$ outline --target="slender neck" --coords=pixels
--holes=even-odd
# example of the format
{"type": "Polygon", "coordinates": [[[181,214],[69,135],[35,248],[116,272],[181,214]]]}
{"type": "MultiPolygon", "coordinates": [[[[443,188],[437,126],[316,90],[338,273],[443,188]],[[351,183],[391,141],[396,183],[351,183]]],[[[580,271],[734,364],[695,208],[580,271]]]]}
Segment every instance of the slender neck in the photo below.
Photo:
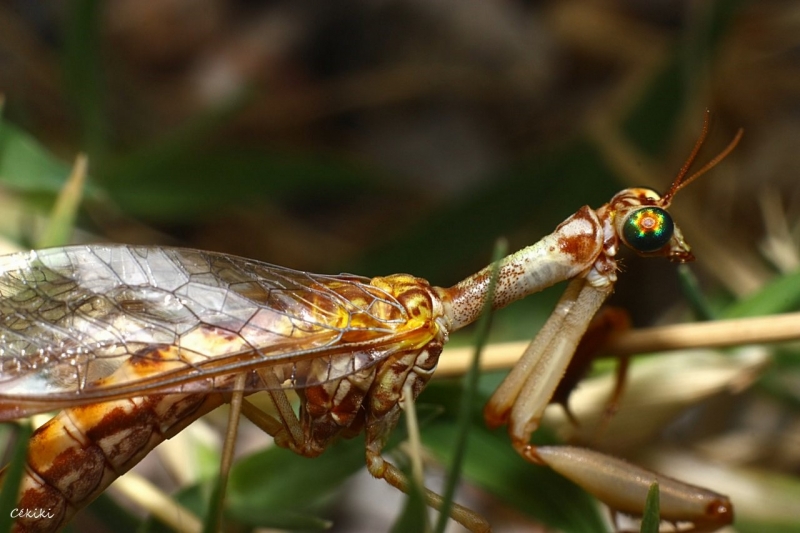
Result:
{"type": "MultiPolygon", "coordinates": [[[[561,224],[554,232],[532,245],[504,258],[497,263],[497,281],[492,307],[497,309],[561,281],[572,278],[586,271],[596,260],[603,248],[603,234],[600,222],[594,211],[585,206],[561,224]]],[[[452,330],[456,330],[475,321],[481,313],[488,294],[490,281],[496,266],[490,265],[448,289],[439,289],[452,330]]]]}

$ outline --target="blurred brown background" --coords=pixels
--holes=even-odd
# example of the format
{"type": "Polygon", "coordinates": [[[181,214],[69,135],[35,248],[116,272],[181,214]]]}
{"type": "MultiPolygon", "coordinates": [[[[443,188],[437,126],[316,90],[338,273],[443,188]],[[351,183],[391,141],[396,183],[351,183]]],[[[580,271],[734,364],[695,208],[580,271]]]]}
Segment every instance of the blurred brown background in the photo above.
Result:
{"type": "Polygon", "coordinates": [[[711,239],[686,229],[705,265],[730,258],[708,260],[703,241],[721,239],[743,264],[723,284],[735,292],[752,290],[769,274],[756,249],[765,236],[764,201],[795,223],[798,205],[796,131],[800,10],[790,2],[571,1],[567,2],[274,2],[199,0],[38,3],[5,0],[0,7],[0,88],[6,96],[5,116],[69,161],[79,149],[89,153],[94,192],[89,194],[79,226],[112,241],[180,244],[241,254],[307,270],[325,271],[359,268],[365,275],[409,270],[448,285],[485,261],[495,236],[508,235],[516,247],[534,241],[582,204],[598,205],[628,179],[665,189],[698,135],[704,108],[715,116],[706,161],[743,126],[746,140],[722,168],[680,197],[679,206],[695,210],[682,225],[703,224],[711,239]]]}

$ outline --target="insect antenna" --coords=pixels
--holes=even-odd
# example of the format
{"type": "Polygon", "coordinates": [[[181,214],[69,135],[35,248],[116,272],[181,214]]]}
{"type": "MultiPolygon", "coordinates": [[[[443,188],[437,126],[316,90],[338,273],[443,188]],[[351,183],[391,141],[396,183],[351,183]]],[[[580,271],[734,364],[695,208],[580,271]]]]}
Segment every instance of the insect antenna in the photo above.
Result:
{"type": "Polygon", "coordinates": [[[721,162],[738,144],[743,134],[743,128],[739,129],[733,139],[726,148],[697,171],[686,178],[688,172],[695,160],[707,137],[710,121],[710,111],[706,110],[703,126],[701,134],[688,158],[682,167],[667,193],[661,198],[661,205],[667,208],[670,204],[672,199],[677,192],[691,183],[721,162]]]}

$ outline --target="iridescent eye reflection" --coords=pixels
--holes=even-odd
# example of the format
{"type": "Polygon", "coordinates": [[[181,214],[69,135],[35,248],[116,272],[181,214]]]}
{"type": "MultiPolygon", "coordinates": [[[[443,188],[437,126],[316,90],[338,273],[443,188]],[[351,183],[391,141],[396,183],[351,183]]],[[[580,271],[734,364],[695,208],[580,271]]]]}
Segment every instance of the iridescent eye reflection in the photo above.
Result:
{"type": "Polygon", "coordinates": [[[665,210],[658,207],[645,207],[632,212],[625,221],[623,229],[623,236],[628,245],[637,251],[647,253],[659,250],[669,242],[673,234],[674,224],[671,217],[665,210]]]}

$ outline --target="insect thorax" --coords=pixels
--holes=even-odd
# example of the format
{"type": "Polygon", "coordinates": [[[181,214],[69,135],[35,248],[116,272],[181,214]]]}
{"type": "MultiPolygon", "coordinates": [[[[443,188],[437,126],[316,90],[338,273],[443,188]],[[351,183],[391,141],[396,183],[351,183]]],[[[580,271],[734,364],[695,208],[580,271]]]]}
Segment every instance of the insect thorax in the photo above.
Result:
{"type": "Polygon", "coordinates": [[[441,327],[442,306],[439,299],[426,281],[407,275],[400,274],[371,280],[371,285],[385,294],[385,300],[372,304],[369,314],[384,325],[391,325],[391,331],[367,349],[375,350],[377,362],[344,377],[297,391],[301,398],[301,423],[304,429],[303,454],[316,455],[322,452],[333,439],[339,436],[351,437],[366,429],[368,441],[383,441],[388,432],[394,427],[400,414],[399,404],[403,396],[404,387],[408,385],[414,398],[422,391],[436,367],[448,333],[441,327]],[[402,311],[394,305],[400,304],[402,311]]]}

